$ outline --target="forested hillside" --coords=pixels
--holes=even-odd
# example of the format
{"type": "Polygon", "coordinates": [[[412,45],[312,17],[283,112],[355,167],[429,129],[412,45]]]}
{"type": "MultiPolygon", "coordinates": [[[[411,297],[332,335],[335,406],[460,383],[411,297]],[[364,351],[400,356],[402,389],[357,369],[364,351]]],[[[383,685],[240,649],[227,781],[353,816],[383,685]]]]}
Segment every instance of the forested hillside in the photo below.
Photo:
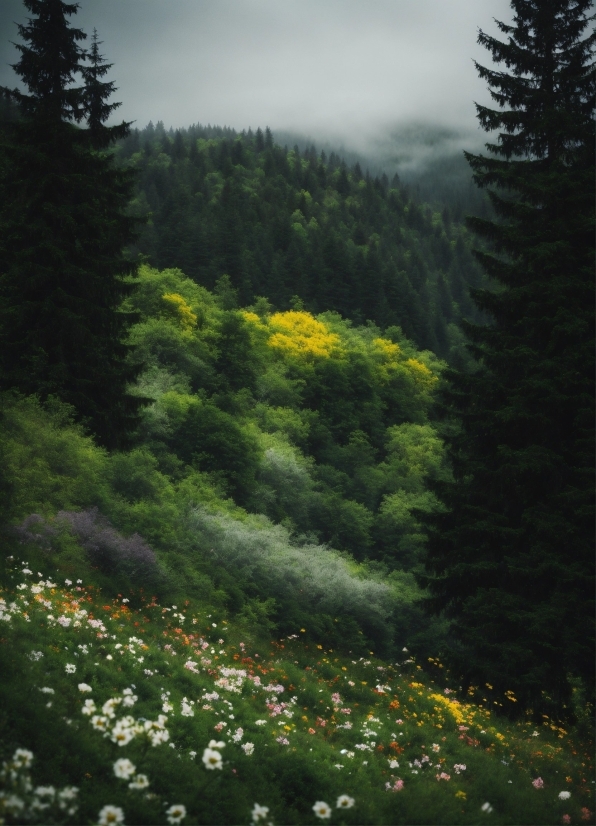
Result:
{"type": "Polygon", "coordinates": [[[510,74],[476,65],[500,111],[477,105],[481,126],[492,135],[487,156],[465,153],[480,191],[467,200],[480,208],[462,224],[462,173],[458,162],[421,182],[419,193],[331,152],[277,146],[270,130],[239,133],[229,128],[110,125],[116,106],[100,39],[70,25],[80,6],[57,0],[23,0],[31,17],[18,27],[18,89],[0,88],[0,648],[0,823],[304,824],[571,824],[594,822],[593,518],[594,324],[593,312],[594,43],[587,0],[512,0],[514,24],[496,23],[507,43],[479,31],[479,41],[510,74]]]}
{"type": "Polygon", "coordinates": [[[396,175],[390,183],[386,175],[372,179],[357,164],[350,170],[336,153],[318,155],[314,147],[302,152],[277,146],[269,130],[237,134],[230,130],[199,126],[167,132],[161,123],[132,133],[118,146],[118,158],[138,173],[135,214],[151,214],[137,247],[158,268],[175,266],[210,290],[222,274],[228,274],[242,304],[250,304],[256,296],[266,296],[277,309],[288,309],[297,297],[312,312],[333,310],[359,324],[371,320],[382,328],[398,325],[420,348],[431,349],[442,357],[465,358],[456,322],[461,315],[480,320],[469,297],[469,286],[480,286],[485,281],[470,252],[470,236],[462,224],[453,221],[448,207],[438,212],[409,198],[396,175]]]}
{"type": "MultiPolygon", "coordinates": [[[[264,302],[244,310],[225,309],[230,294],[213,295],[176,270],[157,271],[143,266],[134,296],[127,300],[126,310],[139,314],[129,339],[146,365],[135,392],[152,400],[143,413],[134,451],[112,457],[110,481],[118,498],[99,510],[166,552],[170,532],[180,526],[163,512],[165,490],[174,497],[176,514],[202,550],[194,564],[209,569],[214,559],[227,571],[228,605],[238,612],[251,594],[266,602],[271,619],[289,634],[307,620],[343,637],[359,648],[358,634],[365,632],[369,644],[390,652],[422,633],[428,647],[430,638],[421,610],[414,605],[418,592],[412,572],[420,569],[425,540],[417,513],[441,507],[426,485],[427,480],[448,477],[441,443],[427,416],[441,365],[431,352],[420,352],[394,328],[392,341],[373,326],[355,327],[335,313],[314,316],[304,311],[270,312],[264,302]],[[140,503],[132,524],[115,502],[140,503]],[[335,629],[332,618],[340,613],[349,624],[335,629]],[[403,612],[397,617],[394,596],[403,602],[403,612]],[[161,514],[159,523],[150,514],[157,507],[161,514]]],[[[9,516],[22,519],[44,507],[20,478],[33,458],[7,447],[8,488],[30,505],[10,505],[9,516]]],[[[79,506],[99,505],[94,493],[79,506]]]]}
{"type": "Polygon", "coordinates": [[[126,452],[103,450],[72,421],[72,410],[59,403],[4,394],[0,441],[3,536],[0,655],[2,758],[0,809],[7,823],[242,823],[312,823],[314,817],[347,823],[529,823],[590,822],[594,810],[588,708],[579,683],[568,711],[576,720],[572,730],[550,715],[525,715],[516,723],[499,718],[498,712],[515,715],[517,696],[482,684],[463,689],[439,655],[451,645],[446,623],[425,617],[414,575],[423,557],[425,538],[416,514],[442,507],[425,485],[450,476],[441,442],[428,418],[441,363],[403,338],[385,338],[373,326],[355,327],[334,313],[272,312],[262,302],[247,309],[225,309],[230,291],[214,296],[178,271],[144,268],[125,309],[139,312],[130,337],[146,361],[136,391],[154,400],[145,408],[135,448],[126,452]]]}

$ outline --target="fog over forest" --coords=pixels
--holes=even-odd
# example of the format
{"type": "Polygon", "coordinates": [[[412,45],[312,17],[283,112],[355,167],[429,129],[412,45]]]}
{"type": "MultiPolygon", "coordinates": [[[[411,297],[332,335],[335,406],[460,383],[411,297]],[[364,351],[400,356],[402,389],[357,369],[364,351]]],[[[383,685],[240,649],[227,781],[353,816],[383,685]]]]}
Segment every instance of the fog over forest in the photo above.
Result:
{"type": "MultiPolygon", "coordinates": [[[[474,70],[472,59],[490,63],[490,56],[476,44],[477,28],[496,34],[493,18],[508,20],[511,14],[506,0],[453,0],[449,3],[403,0],[328,0],[324,3],[265,0],[202,2],[146,0],[81,0],[76,25],[90,32],[96,26],[106,56],[114,65],[113,75],[122,105],[114,117],[133,120],[138,128],[162,120],[166,127],[181,128],[197,122],[243,129],[269,126],[283,144],[283,132],[354,152],[392,172],[463,148],[476,149],[486,139],[477,126],[473,101],[488,103],[488,92],[474,70]]],[[[0,8],[0,84],[14,85],[15,77],[9,65],[17,60],[15,22],[25,22],[27,13],[20,0],[4,0],[0,8]]]]}

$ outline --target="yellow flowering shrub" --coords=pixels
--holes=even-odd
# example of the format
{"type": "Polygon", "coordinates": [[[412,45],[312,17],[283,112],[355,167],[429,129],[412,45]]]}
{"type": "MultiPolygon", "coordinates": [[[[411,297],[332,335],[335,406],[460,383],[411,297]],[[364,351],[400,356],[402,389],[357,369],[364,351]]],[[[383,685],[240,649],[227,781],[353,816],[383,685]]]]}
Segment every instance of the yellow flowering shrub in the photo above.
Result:
{"type": "Polygon", "coordinates": [[[387,361],[392,361],[396,362],[401,352],[399,345],[387,339],[379,338],[373,339],[373,344],[378,351],[385,357],[387,361]]]}
{"type": "Polygon", "coordinates": [[[276,313],[270,319],[270,328],[274,331],[267,342],[269,346],[280,351],[284,354],[299,359],[328,358],[341,352],[340,339],[338,335],[329,331],[327,326],[307,312],[291,310],[286,312],[276,313]]]}
{"type": "Polygon", "coordinates": [[[167,293],[162,296],[163,300],[169,308],[176,315],[181,326],[186,331],[190,331],[197,326],[197,315],[192,310],[184,298],[179,293],[167,293]]]}
{"type": "Polygon", "coordinates": [[[417,383],[426,386],[429,390],[438,379],[437,378],[426,365],[416,359],[411,358],[406,360],[405,364],[410,371],[414,379],[417,383]]]}
{"type": "Polygon", "coordinates": [[[268,327],[257,314],[251,311],[243,310],[241,314],[246,322],[250,325],[252,330],[257,331],[261,333],[264,332],[268,333],[268,327]]]}
{"type": "Polygon", "coordinates": [[[398,373],[407,373],[423,391],[430,390],[437,380],[437,376],[422,362],[414,358],[405,358],[399,345],[387,339],[375,338],[373,342],[373,355],[382,381],[388,382],[398,373]]]}
{"type": "Polygon", "coordinates": [[[440,694],[436,693],[429,695],[429,699],[433,700],[439,707],[442,707],[449,711],[458,725],[467,722],[464,712],[469,710],[469,707],[440,694]]]}
{"type": "Polygon", "coordinates": [[[257,325],[263,326],[261,320],[257,314],[251,311],[242,311],[242,314],[246,321],[251,323],[257,325]]]}

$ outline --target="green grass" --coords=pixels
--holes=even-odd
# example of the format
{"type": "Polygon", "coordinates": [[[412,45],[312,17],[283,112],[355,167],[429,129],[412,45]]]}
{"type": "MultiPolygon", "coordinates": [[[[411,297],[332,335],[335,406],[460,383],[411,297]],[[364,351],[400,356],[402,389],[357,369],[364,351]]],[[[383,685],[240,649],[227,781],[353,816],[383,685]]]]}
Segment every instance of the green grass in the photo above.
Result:
{"type": "Polygon", "coordinates": [[[593,822],[594,792],[591,744],[576,731],[567,731],[546,718],[538,728],[530,722],[510,723],[491,712],[477,690],[478,703],[447,688],[440,662],[432,661],[423,669],[404,651],[400,663],[340,654],[311,639],[308,627],[292,637],[268,642],[253,629],[228,619],[219,608],[196,602],[163,606],[143,592],[106,596],[94,582],[94,571],[76,571],[65,584],[65,570],[50,570],[49,563],[29,555],[22,559],[9,558],[4,574],[0,620],[0,756],[5,762],[0,806],[6,823],[44,822],[96,823],[104,806],[118,807],[126,824],[180,822],[169,809],[180,804],[187,810],[182,823],[250,823],[255,802],[269,810],[263,820],[283,824],[319,822],[312,805],[323,800],[331,807],[330,823],[363,824],[547,824],[593,822]],[[111,740],[115,724],[129,714],[138,727],[123,746],[111,740]],[[220,741],[221,768],[207,769],[201,759],[211,740],[220,741]],[[106,732],[96,729],[91,721],[109,699],[116,699],[106,732]],[[116,777],[113,764],[125,757],[136,767],[128,779],[116,777]],[[156,721],[163,714],[161,742],[153,746],[145,722],[156,721]],[[11,765],[16,748],[33,753],[30,767],[11,765]],[[66,787],[77,787],[75,802],[60,800],[58,792],[66,787]],[[338,810],[335,803],[342,794],[354,799],[354,807],[338,810]],[[138,774],[148,777],[147,788],[128,788],[138,774]],[[81,711],[89,699],[96,705],[94,715],[81,711]]]}

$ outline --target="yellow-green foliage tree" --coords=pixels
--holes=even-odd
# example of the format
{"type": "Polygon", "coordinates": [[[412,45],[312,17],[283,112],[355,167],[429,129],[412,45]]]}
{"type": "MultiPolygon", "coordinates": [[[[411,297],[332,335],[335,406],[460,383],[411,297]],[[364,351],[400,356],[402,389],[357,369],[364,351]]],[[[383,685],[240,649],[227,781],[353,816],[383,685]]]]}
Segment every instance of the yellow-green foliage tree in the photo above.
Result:
{"type": "MultiPolygon", "coordinates": [[[[286,525],[296,535],[309,535],[351,552],[359,559],[383,558],[388,566],[416,566],[426,542],[414,510],[433,510],[439,503],[425,488],[424,480],[435,472],[434,465],[418,464],[412,471],[417,487],[395,470],[396,428],[418,426],[417,436],[440,464],[442,455],[427,416],[442,364],[430,352],[420,352],[394,327],[384,333],[373,325],[356,327],[333,312],[316,316],[302,309],[274,313],[265,298],[242,310],[233,309],[226,295],[211,295],[177,270],[158,271],[142,267],[139,291],[129,307],[142,313],[131,337],[149,365],[141,384],[142,391],[156,400],[145,414],[144,439],[164,462],[179,463],[207,473],[234,501],[286,525]]],[[[405,429],[401,440],[411,436],[405,429]]]]}
{"type": "Polygon", "coordinates": [[[327,326],[307,312],[301,311],[289,311],[272,315],[269,321],[269,326],[272,332],[267,342],[269,347],[275,348],[288,356],[309,361],[319,358],[328,358],[341,355],[340,339],[336,333],[330,332],[327,326]]]}

